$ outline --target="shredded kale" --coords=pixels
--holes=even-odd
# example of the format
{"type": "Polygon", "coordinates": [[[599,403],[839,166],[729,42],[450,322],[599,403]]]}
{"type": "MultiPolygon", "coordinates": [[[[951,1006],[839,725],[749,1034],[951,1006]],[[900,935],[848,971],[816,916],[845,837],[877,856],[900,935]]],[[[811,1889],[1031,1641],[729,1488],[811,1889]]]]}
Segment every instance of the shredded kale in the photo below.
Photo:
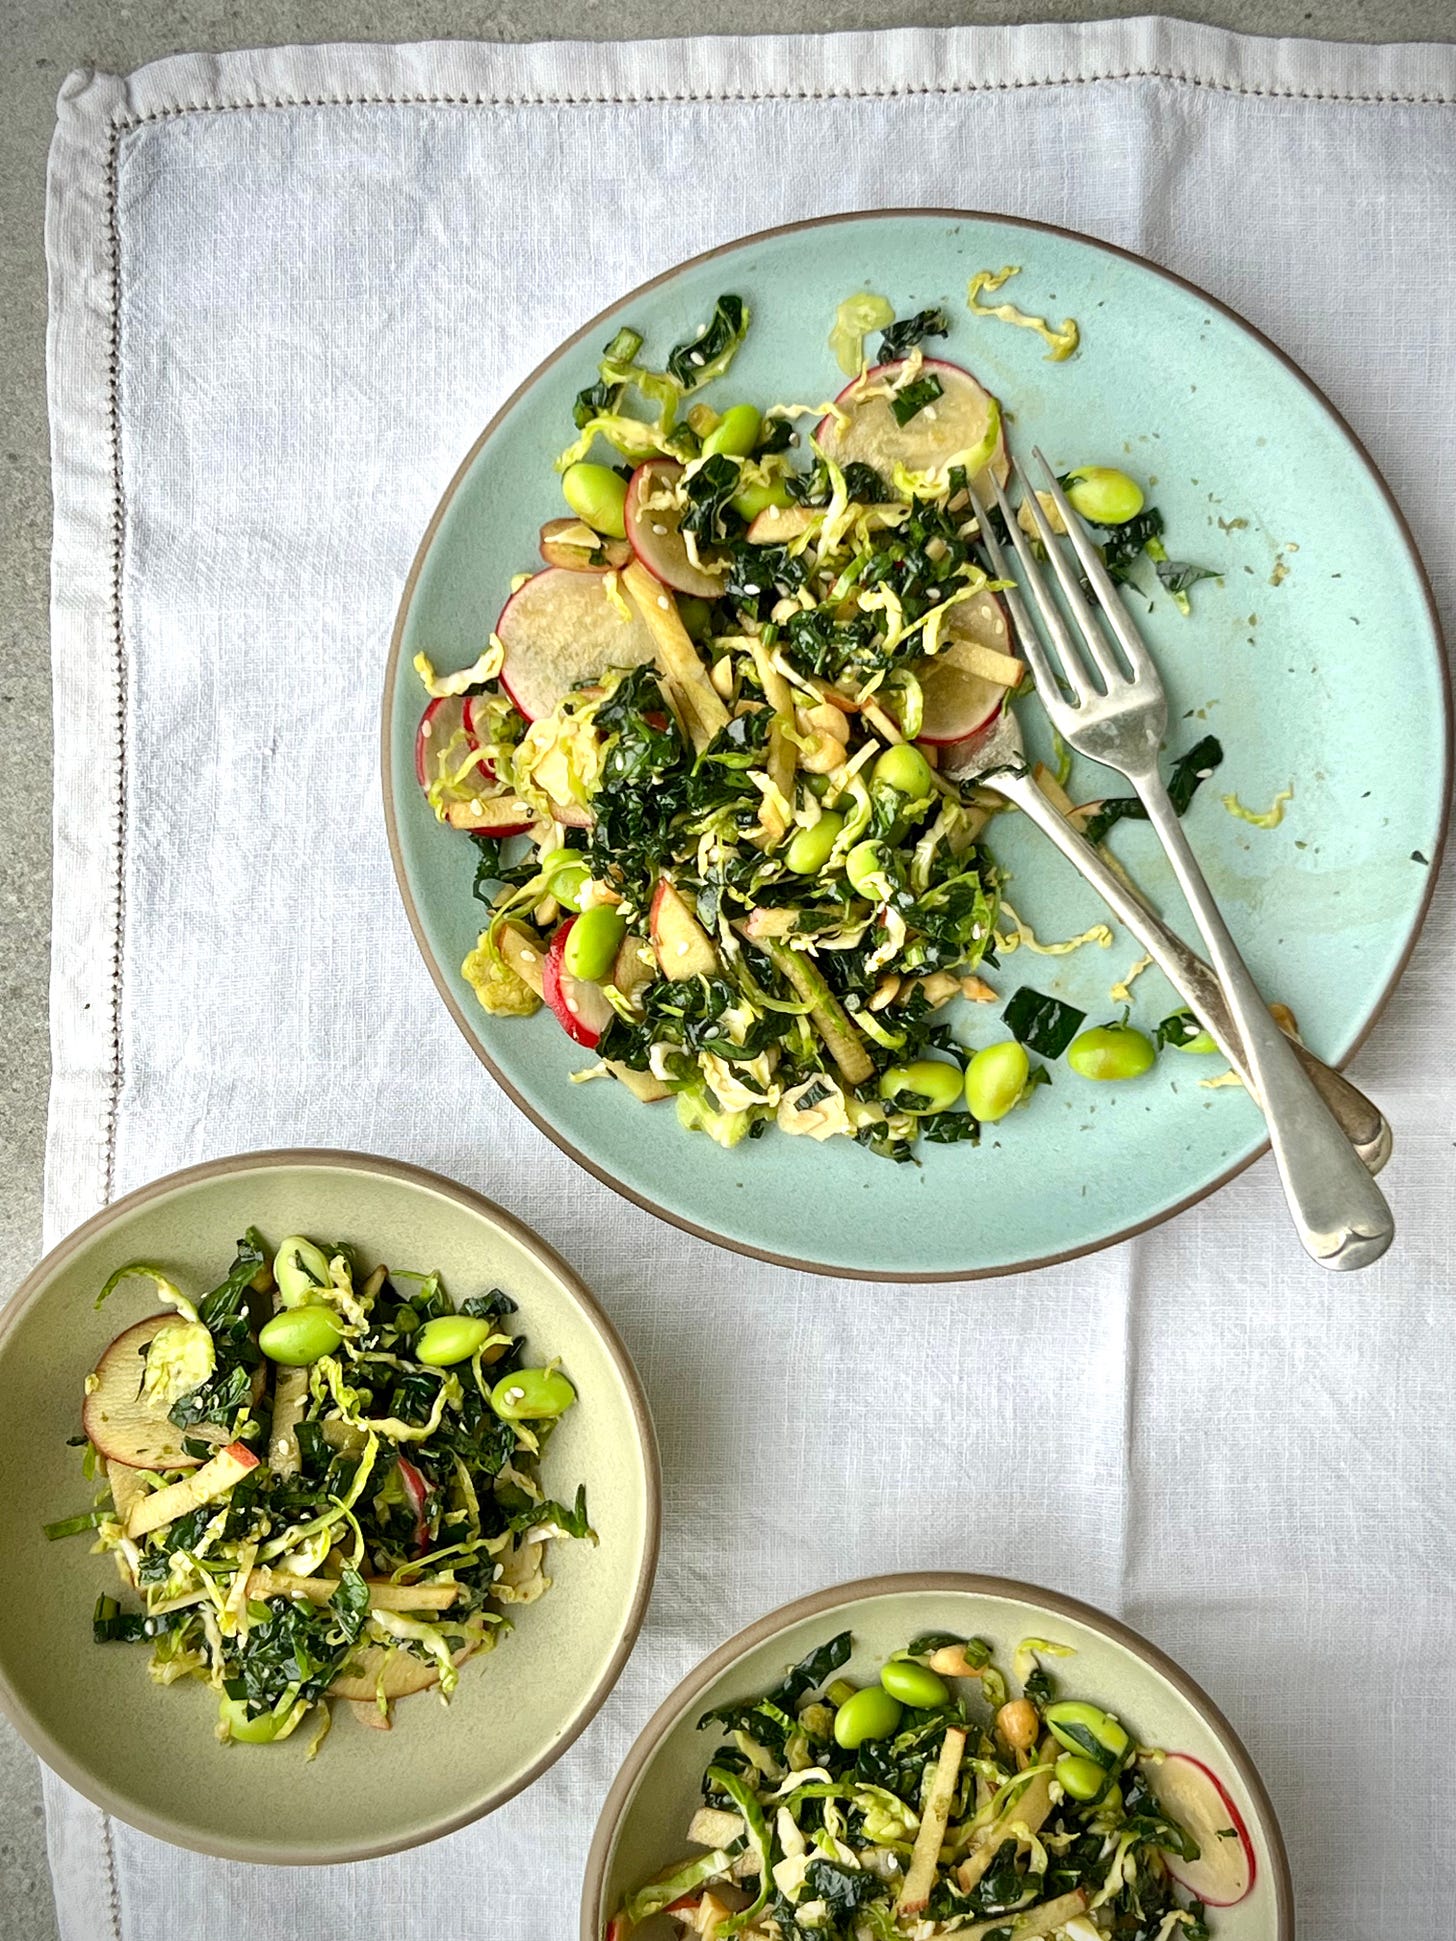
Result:
{"type": "Polygon", "coordinates": [[[680,529],[707,543],[718,541],[742,529],[742,521],[729,503],[739,487],[740,467],[723,454],[715,454],[706,459],[686,483],[689,506],[680,523],[680,529]]]}
{"type": "Polygon", "coordinates": [[[911,317],[896,322],[887,328],[880,341],[876,362],[881,365],[902,360],[909,351],[928,337],[943,337],[949,334],[949,319],[944,309],[938,306],[922,310],[911,317]]]}
{"type": "Polygon", "coordinates": [[[1086,1017],[1085,1012],[1058,999],[1039,992],[1028,986],[1021,986],[1005,1006],[1004,1019],[1013,1036],[1027,1049],[1049,1058],[1059,1057],[1076,1036],[1086,1017]]]}
{"type": "Polygon", "coordinates": [[[710,323],[694,338],[673,348],[667,359],[667,373],[690,392],[724,373],[745,337],[749,321],[749,310],[743,299],[735,295],[719,295],[710,323]]]}
{"type": "Polygon", "coordinates": [[[764,1707],[779,1717],[769,1722],[774,1731],[779,1732],[779,1721],[789,1716],[801,1698],[824,1685],[833,1673],[847,1663],[852,1647],[852,1634],[846,1631],[838,1634],[808,1654],[792,1668],[778,1686],[760,1699],[723,1705],[706,1712],[699,1719],[697,1727],[701,1730],[712,1724],[720,1725],[728,1732],[745,1730],[757,1736],[764,1721],[764,1707]]]}
{"type": "MultiPolygon", "coordinates": [[[[1167,779],[1168,794],[1177,814],[1185,814],[1200,786],[1221,764],[1223,756],[1222,746],[1215,736],[1208,735],[1175,761],[1167,779]]],[[[1138,796],[1107,798],[1088,820],[1084,829],[1087,840],[1095,844],[1101,842],[1116,823],[1125,819],[1147,819],[1147,811],[1138,796]]]]}
{"type": "Polygon", "coordinates": [[[890,400],[890,408],[897,424],[903,427],[944,393],[939,376],[932,372],[917,379],[897,392],[890,400]]]}

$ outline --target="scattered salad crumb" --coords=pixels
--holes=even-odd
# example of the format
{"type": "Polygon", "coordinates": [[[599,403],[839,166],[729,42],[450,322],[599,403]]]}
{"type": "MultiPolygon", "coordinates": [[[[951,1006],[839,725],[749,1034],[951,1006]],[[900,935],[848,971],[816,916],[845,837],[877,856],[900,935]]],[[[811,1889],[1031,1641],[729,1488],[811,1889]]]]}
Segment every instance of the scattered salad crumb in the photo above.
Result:
{"type": "Polygon", "coordinates": [[[1066,318],[1059,329],[1054,328],[1043,318],[1026,313],[1009,301],[994,306],[981,303],[979,299],[983,292],[996,293],[1013,277],[1021,273],[1021,266],[1008,265],[996,272],[984,270],[973,274],[967,292],[967,305],[974,314],[994,317],[1004,322],[1035,331],[1048,346],[1047,361],[1064,361],[1077,351],[1080,340],[1079,326],[1073,318],[1066,318]]]}
{"type": "Polygon", "coordinates": [[[1252,810],[1243,804],[1235,792],[1221,796],[1222,805],[1230,814],[1252,826],[1263,829],[1272,829],[1280,825],[1284,818],[1286,803],[1295,797],[1292,785],[1276,794],[1268,810],[1260,812],[1252,810]]]}

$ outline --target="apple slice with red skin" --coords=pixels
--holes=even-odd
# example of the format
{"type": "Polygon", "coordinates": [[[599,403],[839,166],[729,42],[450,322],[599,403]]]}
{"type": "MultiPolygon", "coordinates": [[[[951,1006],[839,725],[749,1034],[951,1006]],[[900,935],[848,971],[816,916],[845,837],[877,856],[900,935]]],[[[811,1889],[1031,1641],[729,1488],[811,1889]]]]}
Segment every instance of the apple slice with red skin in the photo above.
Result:
{"type": "Polygon", "coordinates": [[[680,592],[709,600],[722,596],[723,580],[693,564],[679,528],[680,513],[662,508],[652,508],[644,503],[654,486],[671,486],[681,477],[684,467],[675,460],[660,458],[647,461],[635,470],[627,490],[624,515],[627,538],[637,559],[656,579],[680,592]]]}
{"type": "Polygon", "coordinates": [[[717,948],[692,909],[670,881],[664,877],[659,880],[649,911],[650,934],[663,974],[672,981],[684,981],[700,975],[713,976],[721,968],[717,948]]]}
{"type": "Polygon", "coordinates": [[[1010,628],[1005,611],[997,595],[985,592],[952,608],[946,617],[944,643],[937,654],[914,663],[913,670],[922,690],[923,712],[919,740],[938,747],[948,747],[977,736],[992,722],[1005,702],[1009,690],[973,672],[963,664],[963,649],[983,647],[1004,655],[1012,655],[1010,628]]]}
{"type": "Polygon", "coordinates": [[[137,1499],[130,1509],[125,1526],[125,1534],[132,1539],[143,1537],[227,1493],[259,1463],[259,1457],[242,1442],[232,1442],[185,1478],[137,1499]]]}
{"type": "Polygon", "coordinates": [[[1171,1753],[1158,1762],[1148,1761],[1140,1768],[1151,1792],[1166,1813],[1189,1833],[1200,1849],[1199,1859],[1190,1862],[1164,1850],[1163,1857],[1169,1875],[1190,1894],[1210,1907],[1234,1906],[1249,1894],[1257,1877],[1256,1855],[1246,1824],[1222,1782],[1206,1764],[1189,1754],[1171,1753]]]}
{"type": "MultiPolygon", "coordinates": [[[[871,466],[889,486],[896,462],[918,472],[932,471],[981,443],[990,424],[992,397],[967,370],[944,360],[925,358],[921,372],[939,378],[943,393],[901,426],[895,419],[886,395],[859,396],[860,379],[841,391],[835,403],[850,416],[846,425],[830,414],[820,421],[815,435],[822,451],[842,465],[857,461],[871,466]]],[[[990,468],[1003,484],[1009,473],[1003,430],[999,435],[990,468]]],[[[875,367],[865,375],[871,384],[898,376],[904,360],[875,367]]]]}
{"type": "Polygon", "coordinates": [[[637,613],[624,614],[607,596],[603,575],[548,568],[532,576],[506,603],[495,628],[505,650],[500,682],[528,723],[550,713],[570,691],[597,678],[608,667],[633,667],[654,659],[653,638],[637,613]]]}
{"type": "Polygon", "coordinates": [[[525,833],[531,829],[534,819],[528,807],[516,798],[509,797],[484,797],[449,803],[446,807],[446,818],[451,827],[500,839],[525,833]]]}
{"type": "Polygon", "coordinates": [[[542,966],[542,988],[545,1001],[571,1038],[588,1049],[594,1049],[615,1015],[610,1003],[598,985],[572,975],[565,966],[564,957],[568,936],[577,919],[573,917],[563,924],[554,935],[542,966]]]}

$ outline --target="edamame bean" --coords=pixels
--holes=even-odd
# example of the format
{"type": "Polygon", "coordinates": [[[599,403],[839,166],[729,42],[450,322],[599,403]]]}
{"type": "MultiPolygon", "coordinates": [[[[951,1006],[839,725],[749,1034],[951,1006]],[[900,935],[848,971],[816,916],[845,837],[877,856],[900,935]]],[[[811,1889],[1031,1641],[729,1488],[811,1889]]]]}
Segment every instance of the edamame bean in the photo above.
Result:
{"type": "Polygon", "coordinates": [[[759,411],[751,403],[730,407],[703,441],[702,454],[705,458],[717,454],[740,457],[746,457],[751,454],[759,438],[761,419],[759,411]]]}
{"type": "Polygon", "coordinates": [[[285,1306],[298,1305],[312,1300],[318,1288],[330,1284],[328,1261],[321,1249],[304,1236],[295,1234],[285,1239],[278,1248],[273,1265],[274,1278],[285,1306]]]}
{"type": "Polygon", "coordinates": [[[1156,1057],[1154,1046],[1146,1036],[1128,1025],[1110,1024],[1092,1028],[1080,1034],[1068,1048],[1067,1059],[1071,1068],[1083,1077],[1099,1081],[1119,1081],[1139,1077],[1151,1069],[1156,1057]]]}
{"type": "Polygon", "coordinates": [[[281,1310],[265,1323],[259,1333],[259,1347],[270,1360],[286,1366],[307,1366],[336,1351],[342,1338],[342,1326],[334,1311],[321,1305],[302,1305],[281,1310]]]}
{"type": "Polygon", "coordinates": [[[468,1359],[483,1345],[493,1331],[491,1321],[466,1315],[453,1314],[435,1317],[426,1322],[419,1334],[414,1350],[416,1358],[425,1365],[436,1367],[451,1366],[468,1359]]]}
{"type": "Polygon", "coordinates": [[[228,1738],[247,1744],[268,1744],[274,1742],[289,1713],[279,1715],[270,1710],[252,1718],[248,1718],[246,1701],[232,1699],[224,1695],[219,1703],[219,1720],[226,1726],[228,1738]]]}
{"type": "Polygon", "coordinates": [[[1079,1755],[1063,1754],[1055,1761],[1055,1776],[1068,1796],[1082,1802],[1095,1802],[1104,1792],[1110,1782],[1107,1770],[1090,1759],[1079,1755]]]}
{"type": "Polygon", "coordinates": [[[1160,1030],[1164,1042],[1177,1051],[1198,1054],[1210,1054],[1216,1052],[1218,1048],[1213,1036],[1207,1029],[1200,1027],[1197,1020],[1191,1012],[1185,1011],[1165,1020],[1160,1030]],[[1172,1035],[1170,1029],[1175,1023],[1180,1026],[1185,1035],[1180,1039],[1172,1035]]]}
{"type": "Polygon", "coordinates": [[[572,976],[595,982],[609,975],[626,931],[626,921],[612,904],[598,904],[583,912],[574,919],[567,934],[563,954],[564,967],[572,976]]]}
{"type": "Polygon", "coordinates": [[[1043,1715],[1045,1723],[1058,1741],[1071,1753],[1083,1756],[1106,1768],[1116,1767],[1127,1753],[1130,1742],[1128,1734],[1116,1718],[1098,1707],[1084,1701],[1061,1701],[1047,1708],[1043,1715]]]}
{"type": "Polygon", "coordinates": [[[883,846],[878,841],[866,840],[854,846],[849,852],[845,862],[846,874],[853,888],[862,895],[877,899],[885,894],[885,870],[887,859],[883,846]]]}
{"type": "Polygon", "coordinates": [[[898,1108],[915,1114],[946,1111],[959,1103],[964,1080],[959,1066],[938,1060],[922,1059],[906,1065],[890,1067],[882,1076],[879,1088],[881,1097],[895,1102],[898,1108]]]}
{"type": "Polygon", "coordinates": [[[826,864],[835,841],[843,828],[843,815],[826,810],[811,827],[799,828],[789,844],[785,858],[787,867],[796,874],[814,875],[826,864]]]}
{"type": "Polygon", "coordinates": [[[1070,474],[1065,489],[1067,498],[1082,517],[1101,525],[1118,525],[1133,519],[1144,507],[1144,494],[1137,482],[1118,469],[1101,467],[1083,467],[1070,474]]]}
{"type": "Polygon", "coordinates": [[[782,481],[773,481],[748,484],[733,496],[731,502],[735,511],[746,521],[751,522],[759,514],[771,506],[786,507],[793,503],[792,498],[782,481]]]}
{"type": "Polygon", "coordinates": [[[841,1705],[835,1715],[834,1736],[840,1747],[852,1750],[866,1742],[882,1740],[893,1736],[899,1725],[902,1714],[902,1704],[880,1686],[868,1686],[856,1692],[841,1705]]]}
{"type": "Polygon", "coordinates": [[[588,869],[584,863],[574,862],[558,870],[551,877],[548,884],[549,894],[565,907],[575,911],[582,907],[579,899],[584,888],[592,880],[588,869]]]}
{"type": "Polygon", "coordinates": [[[627,484],[620,475],[605,465],[578,462],[567,469],[562,478],[563,494],[572,511],[596,532],[619,539],[625,537],[625,504],[627,484]]]}
{"type": "Polygon", "coordinates": [[[965,1096],[968,1109],[975,1118],[983,1123],[994,1123],[1006,1116],[1023,1095],[1030,1069],[1029,1058],[1023,1046],[1014,1039],[983,1048],[972,1057],[965,1073],[965,1096]]]}
{"type": "Polygon", "coordinates": [[[904,1704],[919,1709],[931,1709],[945,1704],[949,1698],[949,1688],[936,1673],[912,1660],[892,1659],[883,1666],[880,1675],[881,1686],[890,1696],[904,1704]]]}
{"type": "Polygon", "coordinates": [[[491,1391],[491,1407],[500,1418],[513,1421],[548,1419],[562,1415],[576,1401],[576,1390],[560,1369],[518,1369],[501,1378],[491,1391]]]}
{"type": "Polygon", "coordinates": [[[932,771],[923,754],[910,743],[900,743],[887,748],[874,763],[873,780],[887,784],[911,799],[928,795],[934,787],[932,771]]]}

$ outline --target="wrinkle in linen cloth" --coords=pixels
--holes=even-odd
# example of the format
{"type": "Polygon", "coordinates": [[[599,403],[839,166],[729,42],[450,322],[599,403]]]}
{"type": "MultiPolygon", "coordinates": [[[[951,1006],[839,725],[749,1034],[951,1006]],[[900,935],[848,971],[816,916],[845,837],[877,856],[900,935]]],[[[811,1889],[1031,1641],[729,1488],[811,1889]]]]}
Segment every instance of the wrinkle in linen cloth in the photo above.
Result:
{"type": "Polygon", "coordinates": [[[619,292],[722,239],[822,211],[912,203],[992,208],[1068,224],[1148,254],[1235,305],[1300,361],[1351,418],[1411,516],[1449,629],[1456,600],[1456,237],[1456,49],[1318,47],[1145,21],[1094,26],[623,46],[321,48],[171,60],[126,79],[77,74],[62,91],[49,188],[58,773],[53,1103],[46,1184],[49,1239],[155,1174],[240,1147],[318,1143],[397,1153],[496,1194],[572,1259],[601,1295],[642,1369],[660,1430],[666,1490],[662,1562],[646,1629],[616,1693],[576,1747],[522,1798],[438,1848],[344,1869],[279,1873],[182,1854],[113,1822],[48,1777],[51,1849],[65,1941],[286,1941],[306,1931],[373,1941],[557,1941],[570,1932],[593,1817],[629,1742],[670,1685],[733,1629],[785,1599],[851,1575],[933,1565],[998,1571],[1070,1590],[1141,1626],[1217,1696],[1264,1772],[1291,1847],[1303,1932],[1317,1941],[1449,1933],[1456,1881],[1442,1828],[1452,1819],[1453,1497],[1451,893],[1441,889],[1410,972],[1355,1068],[1397,1125],[1398,1251],[1353,1282],[1324,1276],[1297,1253],[1267,1161],[1167,1229],[1024,1280],[876,1291],[737,1259],[654,1221],[573,1166],[472,1067],[412,945],[387,860],[374,751],[381,675],[401,580],[440,491],[482,422],[553,344],[619,292]]]}

